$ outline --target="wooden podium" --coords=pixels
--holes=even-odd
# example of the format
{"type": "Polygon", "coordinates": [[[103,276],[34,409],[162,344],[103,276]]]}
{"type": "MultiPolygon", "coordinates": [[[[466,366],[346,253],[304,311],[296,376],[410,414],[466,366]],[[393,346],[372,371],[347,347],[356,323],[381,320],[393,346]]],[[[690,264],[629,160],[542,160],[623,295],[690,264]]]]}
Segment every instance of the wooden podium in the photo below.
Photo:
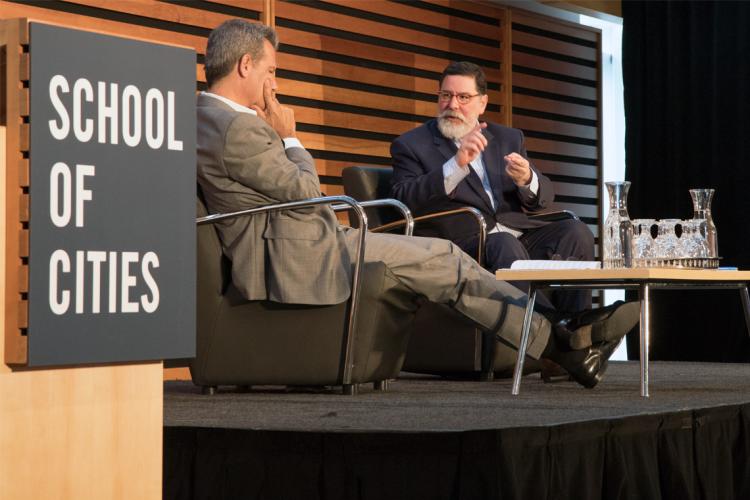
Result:
{"type": "Polygon", "coordinates": [[[28,181],[28,95],[29,61],[25,49],[28,39],[28,24],[24,19],[0,22],[0,46],[3,50],[0,89],[2,93],[0,115],[0,216],[4,224],[0,236],[0,301],[3,305],[0,341],[0,496],[3,500],[28,499],[161,499],[163,390],[161,362],[34,369],[22,367],[27,346],[23,334],[25,289],[28,276],[24,256],[28,235],[22,224],[29,203],[23,187],[28,181]]]}

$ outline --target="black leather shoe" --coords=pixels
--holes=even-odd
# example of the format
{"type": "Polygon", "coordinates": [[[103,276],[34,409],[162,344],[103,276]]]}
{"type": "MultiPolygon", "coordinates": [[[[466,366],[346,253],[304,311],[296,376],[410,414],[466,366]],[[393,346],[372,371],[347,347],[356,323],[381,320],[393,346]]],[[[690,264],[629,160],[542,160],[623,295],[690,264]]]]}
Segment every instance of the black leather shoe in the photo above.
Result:
{"type": "Polygon", "coordinates": [[[556,352],[554,361],[561,365],[570,375],[577,382],[587,388],[593,388],[600,382],[608,366],[608,360],[616,349],[620,342],[621,341],[606,341],[583,349],[565,352],[556,352]]]}
{"type": "Polygon", "coordinates": [[[640,302],[626,302],[618,301],[608,306],[584,311],[565,317],[556,319],[553,323],[553,332],[561,345],[574,350],[580,350],[604,342],[617,342],[640,321],[640,302]]]}

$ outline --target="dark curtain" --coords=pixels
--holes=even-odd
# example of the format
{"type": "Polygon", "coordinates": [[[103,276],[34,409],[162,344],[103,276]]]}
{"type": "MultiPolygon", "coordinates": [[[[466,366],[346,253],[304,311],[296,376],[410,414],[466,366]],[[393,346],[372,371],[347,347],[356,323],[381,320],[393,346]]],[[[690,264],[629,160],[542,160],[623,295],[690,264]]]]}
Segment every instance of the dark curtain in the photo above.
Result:
{"type": "MultiPolygon", "coordinates": [[[[689,188],[714,188],[713,215],[717,228],[721,265],[750,269],[750,88],[750,3],[726,1],[712,2],[682,2],[626,1],[622,2],[623,22],[623,65],[626,126],[626,179],[632,182],[629,195],[630,218],[689,218],[692,213],[689,188]]],[[[652,360],[750,361],[750,345],[738,291],[663,291],[653,293],[652,328],[652,360]]],[[[637,336],[631,335],[628,340],[629,353],[637,357],[638,349],[637,336]]]]}
{"type": "Polygon", "coordinates": [[[679,500],[750,499],[750,404],[607,420],[589,421],[546,427],[507,428],[465,432],[390,433],[386,432],[290,432],[188,427],[164,427],[163,499],[168,500],[248,499],[363,500],[403,499],[468,500],[501,500],[572,499],[579,500],[672,499],[679,500]]]}

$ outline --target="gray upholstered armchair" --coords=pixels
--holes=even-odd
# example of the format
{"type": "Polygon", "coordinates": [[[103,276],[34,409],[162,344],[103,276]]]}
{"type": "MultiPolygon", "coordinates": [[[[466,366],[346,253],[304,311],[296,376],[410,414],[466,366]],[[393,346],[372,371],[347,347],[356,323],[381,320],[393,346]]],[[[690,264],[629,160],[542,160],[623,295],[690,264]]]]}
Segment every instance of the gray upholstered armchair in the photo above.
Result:
{"type": "Polygon", "coordinates": [[[353,199],[344,196],[328,197],[270,206],[229,214],[208,215],[199,192],[197,204],[198,225],[197,238],[197,356],[189,362],[193,382],[211,394],[219,385],[246,386],[263,385],[316,386],[341,385],[345,394],[357,394],[359,384],[373,381],[376,389],[385,390],[389,379],[396,378],[403,363],[415,310],[402,304],[409,301],[391,299],[407,292],[381,263],[363,264],[364,238],[360,238],[360,252],[353,274],[351,300],[332,306],[316,306],[281,304],[269,301],[246,301],[231,283],[229,260],[223,255],[217,232],[211,223],[230,217],[248,217],[264,212],[324,204],[337,204],[359,215],[361,224],[366,230],[367,220],[361,207],[353,199]]]}

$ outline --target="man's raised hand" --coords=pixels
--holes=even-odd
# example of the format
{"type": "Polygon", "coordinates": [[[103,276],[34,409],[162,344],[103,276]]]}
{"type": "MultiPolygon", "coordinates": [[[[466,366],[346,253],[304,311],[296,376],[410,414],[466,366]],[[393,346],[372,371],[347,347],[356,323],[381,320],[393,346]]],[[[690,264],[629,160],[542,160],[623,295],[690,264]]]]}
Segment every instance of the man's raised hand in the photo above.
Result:
{"type": "Polygon", "coordinates": [[[487,124],[483,122],[478,124],[467,134],[461,138],[459,147],[455,156],[457,164],[462,168],[466,168],[470,162],[477,158],[484,150],[487,145],[487,138],[483,135],[482,130],[486,128],[487,124]]]}

